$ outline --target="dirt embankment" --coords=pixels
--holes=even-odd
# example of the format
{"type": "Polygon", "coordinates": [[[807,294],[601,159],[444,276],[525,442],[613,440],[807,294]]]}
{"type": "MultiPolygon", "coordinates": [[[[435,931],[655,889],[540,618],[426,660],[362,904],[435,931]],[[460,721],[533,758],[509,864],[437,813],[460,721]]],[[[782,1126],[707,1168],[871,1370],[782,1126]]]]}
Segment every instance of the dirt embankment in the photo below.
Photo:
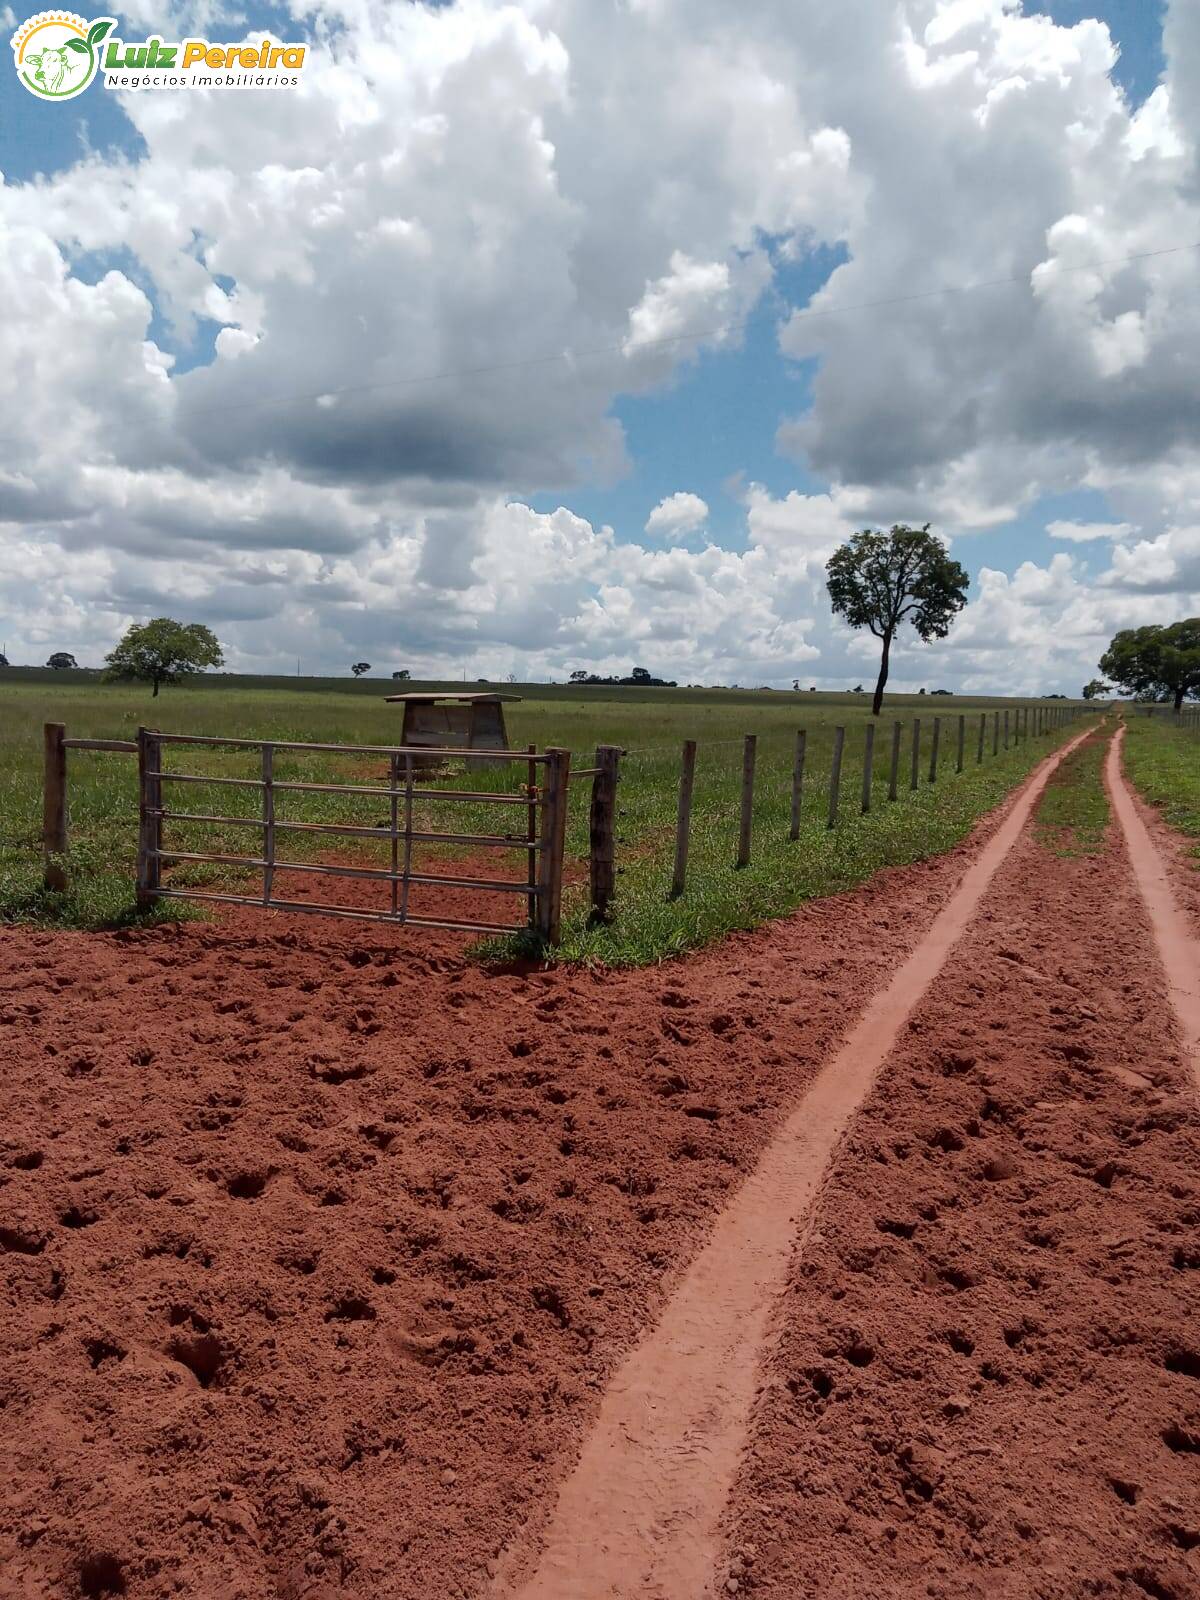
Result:
{"type": "Polygon", "coordinates": [[[454,938],[239,911],[221,923],[98,936],[0,931],[0,1292],[6,1337],[0,1357],[0,1594],[7,1596],[185,1595],[214,1600],[348,1596],[479,1596],[498,1552],[552,1495],[598,1405],[604,1382],[778,1122],[872,990],[930,924],[974,845],[681,962],[608,978],[569,971],[490,974],[463,962],[454,938]]]}
{"type": "Polygon", "coordinates": [[[1097,858],[1056,857],[1027,834],[910,1026],[843,1148],[776,1320],[750,1440],[729,1518],[725,1567],[735,1591],[783,1597],[938,1596],[946,1600],[1082,1600],[1082,1596],[1195,1600],[1200,1582],[1200,1130],[1145,912],[1118,838],[1097,858]]]}

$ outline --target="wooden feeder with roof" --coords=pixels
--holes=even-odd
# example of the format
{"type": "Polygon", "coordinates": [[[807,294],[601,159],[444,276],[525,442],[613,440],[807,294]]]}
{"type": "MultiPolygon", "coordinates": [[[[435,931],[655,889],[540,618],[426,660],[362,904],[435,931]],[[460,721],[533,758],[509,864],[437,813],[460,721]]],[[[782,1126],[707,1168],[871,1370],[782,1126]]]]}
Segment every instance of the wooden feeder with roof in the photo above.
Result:
{"type": "MultiPolygon", "coordinates": [[[[413,692],[385,697],[388,703],[402,703],[404,712],[400,743],[405,746],[460,750],[479,749],[509,750],[503,710],[503,703],[520,701],[521,696],[486,691],[476,692],[421,693],[413,692]]],[[[426,766],[439,765],[439,759],[432,757],[420,763],[426,766]]],[[[467,761],[468,767],[480,767],[488,763],[467,761]]]]}

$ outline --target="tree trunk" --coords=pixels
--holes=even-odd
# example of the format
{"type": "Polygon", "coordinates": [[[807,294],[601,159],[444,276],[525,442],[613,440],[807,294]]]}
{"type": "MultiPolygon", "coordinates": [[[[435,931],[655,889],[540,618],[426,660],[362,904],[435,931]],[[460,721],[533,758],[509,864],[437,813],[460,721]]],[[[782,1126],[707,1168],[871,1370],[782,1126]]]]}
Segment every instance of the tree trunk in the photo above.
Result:
{"type": "Polygon", "coordinates": [[[153,682],[153,687],[152,698],[156,698],[159,693],[160,681],[158,677],[154,677],[153,682]]]}
{"type": "Polygon", "coordinates": [[[1180,687],[1175,690],[1174,709],[1177,713],[1181,710],[1184,697],[1184,689],[1180,687]]]}
{"type": "Polygon", "coordinates": [[[883,637],[880,669],[872,701],[872,715],[879,717],[881,710],[884,689],[888,678],[891,634],[887,633],[883,637]]]}

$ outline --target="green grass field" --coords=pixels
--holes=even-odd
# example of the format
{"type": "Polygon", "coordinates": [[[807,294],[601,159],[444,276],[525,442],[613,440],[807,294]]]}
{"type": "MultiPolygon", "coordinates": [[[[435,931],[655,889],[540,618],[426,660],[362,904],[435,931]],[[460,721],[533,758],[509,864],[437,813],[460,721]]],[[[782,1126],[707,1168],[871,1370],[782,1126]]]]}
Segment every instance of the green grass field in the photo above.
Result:
{"type": "MultiPolygon", "coordinates": [[[[851,887],[882,867],[910,862],[952,847],[1066,731],[993,751],[992,714],[1018,702],[911,696],[889,698],[877,731],[872,812],[859,814],[868,696],[756,691],[502,685],[523,699],[507,709],[511,743],[567,746],[576,766],[590,766],[597,743],[623,746],[617,833],[618,890],[615,917],[606,927],[589,926],[582,887],[569,888],[564,900],[563,959],[623,964],[654,960],[783,913],[807,898],[851,887]],[[688,888],[678,900],[669,898],[680,747],[685,737],[698,740],[688,888]],[[736,870],[742,735],[758,735],[753,857],[750,867],[736,870]],[[788,842],[794,733],[807,730],[807,763],[800,839],[788,842]],[[833,728],[847,728],[839,826],[825,827],[833,728]],[[891,729],[897,719],[904,724],[900,799],[886,801],[891,729]],[[919,786],[909,789],[912,719],[922,723],[919,786]],[[929,783],[930,736],[933,716],[941,717],[939,779],[929,783]],[[958,714],[968,718],[964,773],[954,772],[958,714]],[[984,760],[976,762],[979,714],[989,716],[984,760]]],[[[103,685],[85,673],[54,674],[15,670],[0,678],[0,918],[85,927],[110,925],[132,918],[136,833],[136,762],[126,755],[70,752],[70,889],[64,897],[41,890],[41,724],[62,721],[71,737],[130,738],[140,723],[172,732],[362,744],[396,743],[400,713],[381,701],[395,686],[385,680],[305,681],[208,678],[151,696],[141,686],[103,685]]],[[[287,794],[278,813],[293,820],[380,824],[387,802],[369,796],[287,794]]],[[[276,778],[383,782],[387,767],[373,758],[279,752],[276,778]]],[[[520,809],[419,801],[416,826],[464,832],[496,832],[525,822],[520,809]]],[[[252,856],[260,844],[254,828],[170,824],[169,843],[180,848],[252,856]]],[[[172,748],[168,766],[218,776],[258,776],[256,757],[246,752],[172,748]]],[[[191,785],[176,809],[250,817],[258,814],[258,790],[191,785]]],[[[298,861],[330,854],[385,866],[383,844],[290,834],[287,854],[298,861]]],[[[572,783],[568,840],[572,877],[586,877],[590,782],[572,783]]],[[[174,868],[171,881],[257,890],[258,877],[208,865],[174,868]]],[[[518,764],[454,776],[454,787],[518,789],[526,770],[518,764]]],[[[492,872],[515,878],[523,873],[523,855],[493,852],[492,872]]],[[[196,915],[194,907],[167,901],[158,916],[196,915]]]]}
{"type": "Polygon", "coordinates": [[[1154,716],[1146,716],[1137,708],[1130,708],[1127,715],[1127,730],[1124,746],[1124,762],[1127,773],[1145,800],[1159,809],[1165,821],[1197,841],[1194,854],[1200,863],[1200,734],[1181,728],[1170,713],[1156,710],[1154,716]]]}
{"type": "MultiPolygon", "coordinates": [[[[1094,737],[1067,756],[1049,779],[1037,808],[1036,828],[1039,841],[1054,853],[1068,858],[1097,855],[1102,848],[1109,819],[1109,807],[1102,777],[1102,765],[1109,744],[1105,737],[1094,737]]],[[[1105,731],[1112,731],[1109,722],[1105,731]]]]}

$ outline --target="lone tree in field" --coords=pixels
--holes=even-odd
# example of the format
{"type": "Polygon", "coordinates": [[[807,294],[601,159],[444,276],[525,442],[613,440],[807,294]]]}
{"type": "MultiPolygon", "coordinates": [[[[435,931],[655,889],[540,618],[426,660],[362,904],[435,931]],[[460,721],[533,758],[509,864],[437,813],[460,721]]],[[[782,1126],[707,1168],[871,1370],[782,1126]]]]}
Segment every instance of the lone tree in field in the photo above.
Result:
{"type": "Polygon", "coordinates": [[[1089,701],[1101,697],[1106,696],[1112,692],[1111,686],[1100,679],[1094,679],[1082,687],[1082,698],[1089,701]]]}
{"type": "Polygon", "coordinates": [[[872,701],[872,714],[878,717],[888,676],[890,648],[901,623],[909,621],[923,641],[945,637],[956,614],[965,606],[969,575],[959,563],[951,559],[943,542],[929,532],[929,524],[920,529],[895,524],[887,534],[869,529],[856,534],[834,553],[827,565],[827,583],[834,612],[856,628],[866,628],[882,641],[881,665],[872,701]]]}
{"type": "Polygon", "coordinates": [[[218,640],[206,626],[199,624],[183,624],[167,618],[157,618],[140,625],[132,625],[115,649],[106,656],[106,680],[139,680],[153,683],[153,697],[157,697],[161,683],[176,683],[182,677],[205,668],[222,666],[224,658],[218,640]]]}
{"type": "Polygon", "coordinates": [[[352,665],[351,669],[352,673],[356,678],[360,677],[371,670],[371,663],[363,662],[359,662],[352,665]]]}
{"type": "Polygon", "coordinates": [[[69,653],[62,650],[51,654],[46,663],[48,668],[56,670],[73,669],[77,667],[76,657],[69,653]]]}
{"type": "Polygon", "coordinates": [[[1124,691],[1141,699],[1172,701],[1175,709],[1179,711],[1185,697],[1200,698],[1200,617],[1193,617],[1166,626],[1152,625],[1117,632],[1099,663],[1100,669],[1124,691]]]}

